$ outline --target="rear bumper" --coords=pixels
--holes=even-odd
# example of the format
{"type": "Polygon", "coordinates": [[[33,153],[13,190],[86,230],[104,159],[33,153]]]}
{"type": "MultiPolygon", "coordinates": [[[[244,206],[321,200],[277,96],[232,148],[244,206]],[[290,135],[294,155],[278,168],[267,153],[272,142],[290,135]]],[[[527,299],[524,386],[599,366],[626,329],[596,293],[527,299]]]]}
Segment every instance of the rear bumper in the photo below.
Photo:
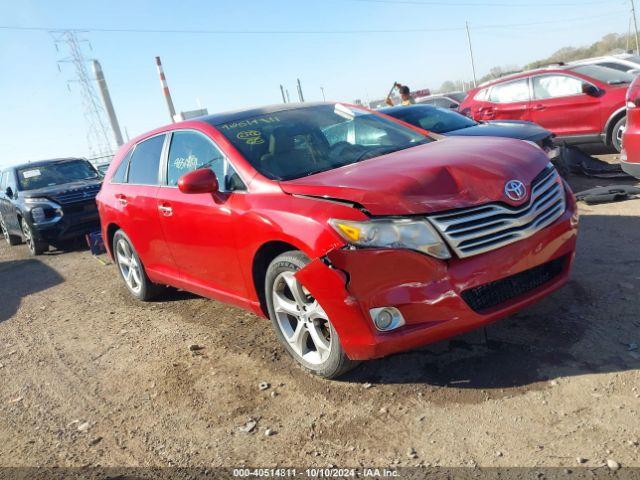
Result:
{"type": "Polygon", "coordinates": [[[546,296],[563,285],[567,280],[574,255],[577,232],[577,217],[575,213],[575,202],[570,198],[565,212],[556,222],[529,238],[487,253],[463,259],[455,259],[445,262],[412,251],[367,249],[353,250],[335,250],[328,253],[325,260],[317,259],[296,274],[300,280],[320,302],[332,321],[347,355],[353,360],[377,358],[441,340],[485,325],[517,311],[546,296]],[[464,299],[475,288],[533,269],[557,259],[561,265],[555,276],[542,284],[489,308],[474,310],[464,299]],[[392,306],[399,308],[407,324],[395,331],[383,333],[375,329],[369,315],[369,308],[392,306]]]}
{"type": "Polygon", "coordinates": [[[620,162],[622,170],[626,173],[636,178],[640,179],[640,163],[636,163],[630,162],[621,158],[620,162]]]}

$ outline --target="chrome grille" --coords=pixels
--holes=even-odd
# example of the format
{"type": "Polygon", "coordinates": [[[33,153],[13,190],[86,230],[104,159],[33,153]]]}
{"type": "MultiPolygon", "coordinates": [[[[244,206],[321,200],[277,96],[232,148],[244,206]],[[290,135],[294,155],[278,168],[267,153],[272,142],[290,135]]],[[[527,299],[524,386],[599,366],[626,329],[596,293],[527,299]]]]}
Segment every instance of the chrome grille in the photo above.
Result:
{"type": "Polygon", "coordinates": [[[431,221],[458,256],[462,258],[490,251],[531,236],[553,222],[562,215],[566,208],[564,189],[558,173],[553,166],[549,165],[533,180],[530,199],[525,205],[513,207],[500,203],[494,203],[428,216],[431,221]]]}
{"type": "Polygon", "coordinates": [[[100,184],[72,190],[69,190],[61,193],[56,196],[55,200],[62,204],[67,204],[71,203],[87,201],[95,199],[100,189],[100,184]]]}

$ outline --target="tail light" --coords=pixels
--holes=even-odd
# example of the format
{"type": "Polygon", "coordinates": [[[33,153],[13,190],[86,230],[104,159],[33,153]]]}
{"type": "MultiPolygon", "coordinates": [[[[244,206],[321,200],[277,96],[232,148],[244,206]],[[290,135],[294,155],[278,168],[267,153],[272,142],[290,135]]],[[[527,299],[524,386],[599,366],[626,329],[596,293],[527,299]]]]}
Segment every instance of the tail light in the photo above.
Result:
{"type": "Polygon", "coordinates": [[[629,87],[627,91],[626,98],[626,105],[628,109],[632,109],[640,107],[640,77],[636,77],[629,87]]]}

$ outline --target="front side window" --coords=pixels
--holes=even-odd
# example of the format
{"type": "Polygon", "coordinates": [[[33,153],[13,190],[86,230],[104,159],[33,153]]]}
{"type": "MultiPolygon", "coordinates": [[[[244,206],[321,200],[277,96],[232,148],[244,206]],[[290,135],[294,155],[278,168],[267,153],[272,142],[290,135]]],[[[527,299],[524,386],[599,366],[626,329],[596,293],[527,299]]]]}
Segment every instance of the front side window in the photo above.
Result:
{"type": "Polygon", "coordinates": [[[489,101],[496,103],[512,103],[529,101],[529,89],[527,79],[518,80],[496,85],[492,87],[489,96],[489,101]]]}
{"type": "Polygon", "coordinates": [[[215,174],[221,190],[238,189],[239,178],[237,174],[217,147],[210,140],[200,133],[189,131],[175,131],[172,136],[167,167],[167,185],[177,187],[179,178],[190,171],[203,168],[210,168],[215,174]]]}
{"type": "Polygon", "coordinates": [[[565,75],[545,75],[533,77],[533,87],[534,97],[537,99],[543,99],[569,96],[581,94],[582,92],[582,81],[576,78],[565,75]]]}
{"type": "Polygon", "coordinates": [[[158,185],[159,168],[162,151],[165,138],[165,135],[158,135],[138,144],[133,152],[129,164],[128,183],[140,185],[158,185]]]}
{"type": "Polygon", "coordinates": [[[65,160],[52,162],[52,163],[21,167],[17,171],[19,190],[25,191],[60,185],[77,181],[92,179],[99,179],[99,174],[95,169],[88,161],[78,159],[76,160],[65,160]]]}
{"type": "Polygon", "coordinates": [[[214,125],[259,172],[271,179],[289,180],[336,168],[432,141],[432,139],[407,127],[368,111],[336,104],[291,109],[218,123],[214,125]]]}

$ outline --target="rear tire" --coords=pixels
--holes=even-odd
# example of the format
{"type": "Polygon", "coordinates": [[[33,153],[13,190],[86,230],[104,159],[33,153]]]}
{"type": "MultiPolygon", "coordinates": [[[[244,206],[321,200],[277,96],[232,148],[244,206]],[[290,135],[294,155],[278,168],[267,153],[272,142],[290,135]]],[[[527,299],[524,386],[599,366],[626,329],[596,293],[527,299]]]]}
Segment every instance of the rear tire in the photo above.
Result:
{"type": "Polygon", "coordinates": [[[624,116],[616,122],[613,127],[610,136],[610,143],[613,148],[615,148],[618,153],[620,153],[622,149],[622,136],[624,132],[626,125],[626,116],[624,116]]]}
{"type": "Polygon", "coordinates": [[[26,243],[29,251],[32,256],[37,256],[41,255],[48,250],[49,246],[45,243],[37,239],[34,234],[31,228],[24,218],[21,221],[21,227],[23,236],[26,243]]]}
{"type": "Polygon", "coordinates": [[[137,299],[143,301],[149,301],[157,297],[165,289],[161,286],[153,283],[148,277],[141,261],[132,243],[126,234],[122,230],[118,230],[114,235],[112,249],[115,263],[126,286],[130,293],[137,299]]]}
{"type": "Polygon", "coordinates": [[[294,274],[309,263],[309,259],[301,251],[288,251],[275,258],[268,267],[265,280],[265,294],[269,315],[279,340],[286,350],[298,364],[308,371],[319,376],[330,379],[337,378],[353,368],[359,363],[348,358],[342,347],[338,335],[323,308],[295,278],[294,274]]]}
{"type": "Polygon", "coordinates": [[[7,229],[3,218],[0,215],[0,232],[5,240],[9,246],[15,246],[20,244],[21,240],[19,236],[13,235],[10,234],[7,229]]]}

